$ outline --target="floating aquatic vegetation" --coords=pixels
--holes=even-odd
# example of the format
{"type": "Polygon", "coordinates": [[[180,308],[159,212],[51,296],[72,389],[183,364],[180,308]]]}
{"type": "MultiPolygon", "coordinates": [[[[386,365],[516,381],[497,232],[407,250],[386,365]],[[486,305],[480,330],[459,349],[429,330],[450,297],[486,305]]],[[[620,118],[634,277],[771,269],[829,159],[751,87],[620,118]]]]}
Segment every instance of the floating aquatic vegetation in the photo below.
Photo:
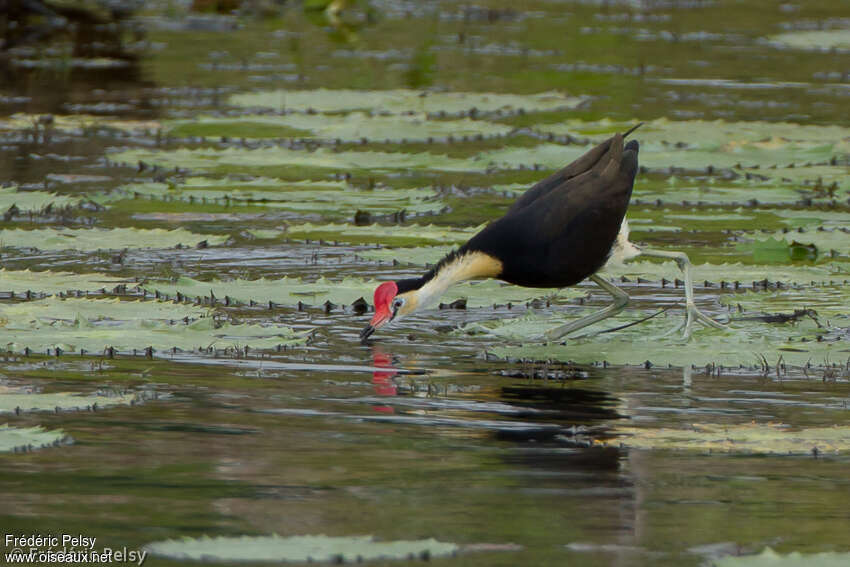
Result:
{"type": "Polygon", "coordinates": [[[770,44],[795,49],[808,50],[827,51],[835,49],[844,50],[850,50],[850,29],[835,29],[831,30],[812,30],[796,31],[773,35],[768,37],[767,40],[770,44]]]}
{"type": "Polygon", "coordinates": [[[57,429],[51,430],[47,430],[39,426],[23,428],[11,427],[6,423],[0,426],[0,452],[9,452],[24,448],[40,448],[54,445],[67,439],[67,435],[61,430],[57,429]]]}
{"type": "MultiPolygon", "coordinates": [[[[385,172],[400,169],[423,169],[439,171],[485,171],[491,168],[514,169],[536,165],[545,169],[560,168],[585,152],[590,146],[542,143],[532,148],[508,145],[499,149],[482,151],[466,159],[427,152],[418,153],[362,151],[335,151],[331,148],[320,148],[311,152],[280,147],[214,149],[210,148],[189,149],[183,148],[171,151],[140,149],[123,151],[110,156],[115,161],[131,163],[143,162],[202,171],[227,172],[234,169],[279,167],[285,165],[351,171],[367,169],[373,172],[385,172]]],[[[747,179],[744,171],[745,181],[756,181],[755,185],[780,185],[782,180],[799,181],[802,176],[811,181],[821,178],[828,183],[834,182],[820,171],[795,172],[788,165],[827,164],[850,151],[850,131],[836,127],[819,138],[811,128],[799,128],[799,133],[791,124],[780,130],[793,137],[786,138],[771,133],[767,124],[748,129],[745,123],[730,123],[728,132],[721,130],[722,136],[708,136],[709,142],[691,142],[700,137],[687,129],[693,124],[686,121],[670,134],[669,138],[681,137],[683,141],[669,142],[665,129],[676,123],[656,121],[658,142],[651,139],[653,128],[635,135],[641,142],[641,165],[649,168],[699,170],[759,167],[758,176],[747,179]],[[774,172],[770,171],[771,166],[783,168],[774,172]]],[[[816,166],[832,168],[833,177],[845,184],[846,166],[816,166]]],[[[717,123],[705,122],[697,126],[710,132],[717,123]]]]}
{"type": "Polygon", "coordinates": [[[810,228],[839,226],[842,227],[850,227],[850,216],[847,212],[841,211],[807,210],[779,209],[771,212],[782,219],[782,222],[794,228],[803,227],[810,228]]]}
{"type": "Polygon", "coordinates": [[[433,153],[395,153],[372,151],[335,151],[330,148],[319,148],[310,152],[282,147],[267,147],[248,149],[231,147],[224,149],[202,148],[195,149],[181,148],[172,151],[149,149],[135,149],[122,151],[108,156],[114,161],[135,164],[139,162],[154,164],[162,167],[187,169],[200,172],[217,172],[226,173],[249,170],[253,173],[263,173],[264,169],[280,168],[284,166],[293,166],[326,169],[337,171],[356,171],[369,170],[370,174],[407,169],[449,171],[481,171],[487,168],[487,163],[478,159],[461,159],[433,153]]]}
{"type": "Polygon", "coordinates": [[[99,228],[81,229],[52,228],[30,230],[18,229],[8,229],[0,230],[0,248],[34,248],[44,250],[74,250],[87,251],[132,248],[172,248],[179,245],[186,246],[194,246],[203,241],[211,245],[223,244],[227,239],[228,235],[197,234],[184,229],[156,229],[122,228],[103,229],[99,228]]]}
{"type": "Polygon", "coordinates": [[[0,212],[7,212],[11,207],[15,207],[21,212],[36,212],[40,211],[50,204],[56,207],[75,206],[84,200],[84,198],[55,194],[55,193],[40,191],[20,191],[17,186],[0,187],[0,212]]]}
{"type": "MultiPolygon", "coordinates": [[[[751,144],[766,149],[782,149],[790,142],[822,144],[826,142],[844,144],[850,136],[850,129],[843,126],[802,124],[787,122],[704,120],[673,120],[666,118],[658,118],[644,123],[632,136],[641,142],[641,157],[647,144],[653,149],[665,147],[672,149],[734,152],[738,148],[751,144]]],[[[543,126],[547,132],[601,138],[627,130],[639,121],[615,121],[604,119],[597,121],[570,120],[543,126]]]]}
{"type": "MultiPolygon", "coordinates": [[[[773,139],[763,142],[750,142],[732,143],[713,149],[689,149],[685,147],[678,149],[644,141],[641,146],[640,159],[641,166],[662,169],[674,167],[686,170],[726,169],[737,167],[762,167],[775,166],[782,167],[810,162],[827,162],[850,150],[850,145],[840,141],[791,141],[773,139]]],[[[477,158],[481,163],[491,163],[502,169],[517,168],[530,162],[547,169],[556,169],[562,167],[589,149],[584,146],[565,146],[557,144],[545,143],[532,148],[508,147],[479,154],[477,158]]]]}
{"type": "Polygon", "coordinates": [[[808,317],[792,327],[772,324],[756,319],[733,318],[726,330],[696,328],[694,340],[684,341],[678,332],[671,332],[684,318],[683,308],[675,308],[646,321],[613,332],[594,335],[586,334],[597,330],[610,329],[636,321],[658,311],[627,309],[623,314],[572,338],[567,337],[564,344],[543,344],[540,337],[547,330],[567,323],[579,315],[587,315],[593,308],[585,307],[568,319],[561,314],[547,315],[530,312],[519,317],[468,324],[456,333],[483,334],[499,339],[527,343],[520,346],[505,345],[486,348],[488,352],[500,358],[515,359],[570,361],[580,363],[602,363],[630,365],[683,366],[719,365],[728,367],[767,368],[781,361],[789,366],[800,367],[846,361],[850,355],[850,342],[843,340],[818,340],[826,332],[808,317]]]}
{"type": "Polygon", "coordinates": [[[470,112],[474,109],[480,112],[511,111],[522,109],[526,111],[538,111],[574,108],[585,101],[586,97],[573,97],[555,92],[547,92],[530,95],[487,93],[437,92],[398,89],[394,90],[371,90],[323,89],[311,90],[281,90],[231,95],[229,102],[235,106],[268,108],[276,110],[314,110],[320,112],[340,112],[358,110],[373,110],[383,113],[403,113],[408,112],[443,113],[451,115],[470,112]]]}
{"type": "MultiPolygon", "coordinates": [[[[661,118],[646,123],[631,136],[641,142],[640,165],[651,168],[675,168],[704,170],[709,167],[718,169],[735,167],[739,164],[745,167],[758,166],[762,169],[771,166],[801,165],[808,162],[827,162],[850,151],[850,129],[837,126],[805,125],[784,122],[739,122],[688,120],[677,121],[661,118]]],[[[546,125],[545,130],[556,135],[593,135],[600,138],[629,128],[634,123],[605,121],[595,122],[572,121],[564,124],[546,125]]],[[[548,167],[556,167],[562,162],[558,146],[547,144],[534,149],[534,160],[548,167]]],[[[515,163],[520,157],[515,149],[506,149],[499,153],[490,154],[486,157],[498,163],[515,163]]],[[[759,171],[760,174],[771,175],[768,171],[759,171]]],[[[846,176],[847,168],[841,168],[846,176]]]]}
{"type": "Polygon", "coordinates": [[[14,413],[36,411],[81,410],[97,407],[102,408],[118,405],[128,405],[135,402],[140,398],[134,393],[119,394],[106,392],[93,394],[84,394],[69,392],[43,393],[31,393],[23,392],[21,388],[11,388],[0,386],[0,413],[14,413]]]}
{"type": "MultiPolygon", "coordinates": [[[[830,251],[834,251],[836,255],[846,256],[850,251],[850,232],[840,229],[832,229],[828,230],[814,230],[787,232],[779,231],[765,238],[759,238],[755,240],[755,245],[762,243],[772,243],[791,248],[795,244],[813,246],[812,253],[814,257],[823,256],[830,257],[830,251]]],[[[751,243],[744,242],[737,245],[741,249],[751,249],[751,243]]]]}
{"type": "Polygon", "coordinates": [[[161,124],[156,121],[117,119],[112,117],[91,115],[78,113],[70,114],[51,114],[49,121],[45,122],[42,115],[18,113],[5,118],[0,118],[0,130],[26,130],[36,128],[40,130],[47,128],[80,135],[88,130],[100,128],[133,133],[153,133],[161,128],[161,124]]]}
{"type": "MultiPolygon", "coordinates": [[[[850,278],[849,267],[840,261],[816,265],[781,265],[729,263],[709,263],[697,264],[692,267],[692,276],[697,283],[707,281],[719,286],[721,282],[727,282],[732,289],[736,280],[741,286],[748,287],[754,282],[762,281],[807,284],[814,282],[842,281],[850,278]]],[[[625,277],[634,280],[640,278],[654,282],[665,280],[672,283],[677,279],[683,279],[683,273],[673,261],[664,262],[636,260],[623,264],[609,264],[604,267],[603,273],[615,277],[625,277]]],[[[383,248],[358,251],[358,256],[367,259],[385,261],[395,261],[406,264],[420,265],[435,264],[452,249],[447,246],[423,246],[402,248],[383,248]]],[[[632,225],[633,230],[637,230],[637,225],[632,225]]]]}
{"type": "Polygon", "coordinates": [[[233,138],[284,138],[293,137],[303,139],[339,140],[347,142],[358,141],[362,139],[398,142],[402,140],[410,141],[443,140],[451,136],[456,140],[464,137],[504,135],[513,130],[510,126],[486,121],[469,119],[435,120],[421,113],[411,115],[391,116],[374,115],[362,112],[352,112],[346,115],[304,114],[296,113],[281,115],[251,115],[236,117],[218,117],[202,116],[190,121],[177,121],[167,124],[170,134],[176,136],[225,136],[233,138]]]}
{"type": "Polygon", "coordinates": [[[431,539],[414,541],[377,541],[371,536],[332,537],[321,535],[309,535],[285,537],[271,535],[261,536],[183,538],[178,540],[169,540],[148,544],[144,547],[154,555],[180,560],[212,561],[217,562],[326,562],[347,563],[389,559],[406,560],[411,557],[426,559],[452,555],[460,550],[460,546],[431,539]]]}
{"type": "Polygon", "coordinates": [[[379,243],[400,246],[416,244],[432,244],[439,243],[460,244],[465,242],[472,236],[483,228],[483,226],[471,228],[448,226],[426,225],[383,225],[375,224],[364,226],[358,226],[343,224],[320,224],[304,223],[290,226],[286,229],[284,236],[295,239],[303,239],[337,241],[356,244],[369,243],[379,243]]]}
{"type": "Polygon", "coordinates": [[[106,288],[112,288],[118,285],[129,283],[129,279],[103,274],[78,274],[67,272],[37,271],[24,270],[16,271],[3,268],[0,272],[0,291],[4,292],[25,293],[29,291],[44,293],[56,293],[70,291],[94,291],[106,288]]]}
{"type": "Polygon", "coordinates": [[[825,325],[828,320],[835,326],[850,326],[850,286],[844,285],[818,286],[799,288],[773,290],[769,292],[750,292],[721,296],[720,302],[726,305],[740,308],[745,315],[753,313],[790,314],[797,310],[806,310],[811,309],[816,311],[818,319],[822,319],[825,325]]]}
{"type": "Polygon", "coordinates": [[[232,347],[273,348],[279,345],[302,344],[307,341],[309,332],[298,332],[287,326],[276,324],[260,325],[238,324],[217,320],[209,308],[169,302],[112,299],[50,298],[4,306],[0,328],[0,344],[14,351],[21,351],[27,348],[38,352],[59,349],[63,352],[100,352],[109,347],[123,352],[150,347],[160,351],[175,348],[186,350],[213,347],[217,349],[232,347]]]}
{"type": "MultiPolygon", "coordinates": [[[[656,183],[649,185],[641,181],[636,182],[632,200],[677,204],[685,202],[704,205],[769,205],[797,203],[803,199],[808,192],[801,183],[770,178],[766,181],[758,180],[742,182],[721,180],[712,178],[697,180],[669,178],[665,184],[656,183]]],[[[812,195],[812,201],[825,201],[831,198],[825,194],[819,197],[812,195]]]]}
{"type": "Polygon", "coordinates": [[[610,431],[617,436],[611,442],[637,449],[661,449],[706,452],[788,455],[786,454],[811,455],[814,451],[818,454],[840,454],[850,452],[850,428],[841,426],[825,427],[797,428],[784,424],[774,423],[762,424],[753,422],[742,424],[693,424],[687,429],[616,426],[610,431]]]}
{"type": "Polygon", "coordinates": [[[384,261],[396,261],[401,263],[425,266],[427,264],[435,264],[452,250],[450,246],[430,246],[424,245],[419,247],[389,248],[380,248],[363,250],[357,252],[358,257],[371,260],[384,261]]]}
{"type": "Polygon", "coordinates": [[[351,218],[357,210],[367,211],[371,214],[388,214],[403,211],[411,213],[439,212],[445,205],[433,190],[424,188],[396,189],[379,186],[369,190],[359,190],[344,182],[332,182],[306,181],[294,182],[265,178],[261,178],[248,182],[196,177],[192,177],[181,183],[142,183],[123,186],[106,194],[100,195],[94,199],[100,203],[128,199],[158,199],[170,201],[179,200],[201,208],[204,204],[215,205],[247,206],[288,210],[309,213],[318,213],[331,218],[345,217],[351,218]]]}
{"type": "MultiPolygon", "coordinates": [[[[329,301],[334,304],[349,305],[361,297],[371,303],[373,291],[381,281],[356,278],[346,278],[336,281],[320,278],[314,281],[306,281],[294,278],[218,281],[205,282],[183,277],[173,282],[150,281],[140,285],[146,290],[173,295],[179,292],[189,297],[214,295],[221,300],[225,297],[246,303],[253,301],[259,303],[270,302],[283,305],[296,305],[301,302],[307,305],[317,306],[329,301]]],[[[509,285],[493,280],[467,282],[454,286],[440,299],[445,303],[465,298],[467,307],[489,307],[496,303],[520,303],[545,297],[561,299],[582,296],[584,292],[575,288],[555,289],[535,289],[509,285]]]]}
{"type": "Polygon", "coordinates": [[[786,554],[780,554],[767,546],[761,553],[753,555],[731,555],[712,559],[712,566],[717,567],[842,567],[850,563],[850,553],[841,552],[801,553],[796,551],[786,554]]]}
{"type": "MultiPolygon", "coordinates": [[[[718,286],[720,282],[728,282],[731,289],[733,282],[740,282],[741,286],[748,287],[754,282],[810,284],[812,282],[842,281],[850,277],[846,265],[841,263],[813,265],[766,265],[733,263],[711,264],[696,264],[692,268],[693,279],[698,283],[705,281],[711,282],[718,286]]],[[[654,281],[683,279],[683,274],[674,262],[633,261],[622,265],[609,265],[604,268],[604,273],[610,276],[636,278],[640,277],[654,281]]]]}

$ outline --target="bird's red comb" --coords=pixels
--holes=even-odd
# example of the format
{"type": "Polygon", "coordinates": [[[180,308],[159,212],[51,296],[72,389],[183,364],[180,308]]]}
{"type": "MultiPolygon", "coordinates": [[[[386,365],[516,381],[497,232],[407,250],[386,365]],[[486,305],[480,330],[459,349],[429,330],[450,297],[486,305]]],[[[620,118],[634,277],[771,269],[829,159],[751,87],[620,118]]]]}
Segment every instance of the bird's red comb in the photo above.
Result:
{"type": "Polygon", "coordinates": [[[397,284],[393,281],[389,281],[381,284],[375,289],[374,296],[374,303],[376,310],[390,303],[391,300],[396,296],[398,289],[397,284]]]}

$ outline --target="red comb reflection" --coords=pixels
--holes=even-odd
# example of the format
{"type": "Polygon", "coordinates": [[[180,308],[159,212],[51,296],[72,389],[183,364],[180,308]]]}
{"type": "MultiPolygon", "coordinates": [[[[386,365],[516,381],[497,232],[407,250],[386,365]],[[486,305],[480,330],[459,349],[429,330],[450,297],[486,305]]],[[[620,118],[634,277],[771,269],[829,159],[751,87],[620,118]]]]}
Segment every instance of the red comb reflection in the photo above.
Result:
{"type": "MultiPolygon", "coordinates": [[[[381,351],[376,345],[373,349],[373,366],[379,368],[384,368],[388,369],[384,371],[374,370],[372,382],[375,392],[378,396],[393,396],[397,395],[397,387],[392,379],[399,373],[392,365],[392,356],[381,351]]],[[[385,413],[393,413],[394,409],[389,406],[373,406],[373,410],[385,413]]]]}

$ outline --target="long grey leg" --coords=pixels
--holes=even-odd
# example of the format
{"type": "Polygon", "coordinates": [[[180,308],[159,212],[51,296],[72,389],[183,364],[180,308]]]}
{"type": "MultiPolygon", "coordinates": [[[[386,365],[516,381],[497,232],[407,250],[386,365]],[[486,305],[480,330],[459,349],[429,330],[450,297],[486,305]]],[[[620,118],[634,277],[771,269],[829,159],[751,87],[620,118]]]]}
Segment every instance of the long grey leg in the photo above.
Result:
{"type": "Polygon", "coordinates": [[[684,275],[685,283],[686,307],[686,318],[683,324],[673,330],[674,332],[684,326],[684,336],[689,337],[691,333],[691,328],[694,321],[716,328],[722,329],[726,328],[725,325],[715,321],[698,310],[694,302],[693,283],[691,272],[691,264],[687,255],[683,252],[665,251],[640,248],[640,253],[645,256],[656,257],[674,260],[682,271],[684,275]]]}
{"type": "Polygon", "coordinates": [[[544,334],[544,339],[550,341],[555,341],[568,334],[582,328],[618,314],[625,308],[629,301],[629,297],[627,293],[612,284],[597,274],[593,274],[588,278],[594,282],[611,295],[614,301],[610,306],[572,322],[550,330],[544,334]]]}

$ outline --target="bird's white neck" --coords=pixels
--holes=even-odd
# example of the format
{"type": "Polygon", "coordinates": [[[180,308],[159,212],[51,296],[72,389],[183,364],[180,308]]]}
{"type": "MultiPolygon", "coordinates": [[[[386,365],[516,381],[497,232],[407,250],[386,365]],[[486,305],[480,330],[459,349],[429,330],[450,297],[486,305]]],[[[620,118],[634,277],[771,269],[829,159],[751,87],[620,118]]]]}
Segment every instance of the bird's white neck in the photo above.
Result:
{"type": "Polygon", "coordinates": [[[499,276],[502,272],[503,266],[501,261],[485,253],[477,251],[473,251],[462,254],[440,266],[437,272],[417,292],[417,308],[423,308],[436,302],[446,291],[450,287],[456,283],[472,279],[494,277],[499,276]]]}

